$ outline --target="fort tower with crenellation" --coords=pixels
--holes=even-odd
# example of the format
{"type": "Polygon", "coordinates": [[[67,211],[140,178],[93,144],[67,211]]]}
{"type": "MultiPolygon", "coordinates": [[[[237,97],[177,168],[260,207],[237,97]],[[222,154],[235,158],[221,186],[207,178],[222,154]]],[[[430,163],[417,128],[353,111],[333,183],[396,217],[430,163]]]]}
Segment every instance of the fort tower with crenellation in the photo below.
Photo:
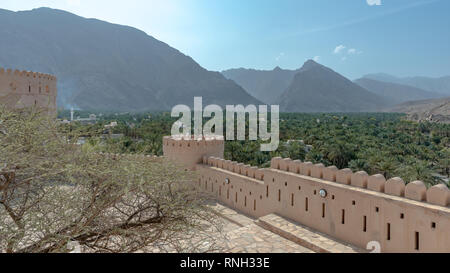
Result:
{"type": "Polygon", "coordinates": [[[20,109],[34,107],[51,115],[56,115],[57,109],[56,105],[57,87],[57,81],[56,77],[48,74],[27,71],[23,71],[0,68],[0,104],[12,109],[20,109]]]}

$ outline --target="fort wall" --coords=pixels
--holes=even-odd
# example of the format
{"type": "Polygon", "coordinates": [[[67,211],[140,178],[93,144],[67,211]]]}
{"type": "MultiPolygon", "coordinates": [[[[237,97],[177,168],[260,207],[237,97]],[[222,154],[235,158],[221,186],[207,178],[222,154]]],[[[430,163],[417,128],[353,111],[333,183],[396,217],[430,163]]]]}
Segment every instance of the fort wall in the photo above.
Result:
{"type": "MultiPolygon", "coordinates": [[[[218,156],[219,150],[211,149],[194,168],[198,173],[197,185],[202,189],[216,196],[218,200],[237,210],[254,217],[261,217],[271,213],[275,213],[343,241],[365,249],[370,241],[380,242],[382,252],[450,252],[450,190],[443,184],[427,189],[423,182],[417,181],[406,184],[400,177],[387,180],[381,175],[370,176],[364,172],[353,173],[350,169],[338,170],[335,166],[325,167],[324,165],[279,158],[274,158],[269,169],[261,169],[223,159],[223,154],[218,156]]],[[[177,146],[179,140],[166,138],[174,149],[170,151],[172,159],[177,153],[175,148],[180,146],[185,154],[183,158],[189,158],[187,149],[193,141],[186,140],[177,146]]],[[[204,147],[194,152],[196,161],[199,154],[208,148],[204,147]]]]}
{"type": "Polygon", "coordinates": [[[163,148],[164,156],[171,160],[175,161],[181,164],[190,170],[195,170],[198,163],[202,163],[203,156],[219,156],[223,157],[224,151],[224,142],[223,137],[210,137],[206,138],[196,139],[191,138],[187,139],[181,136],[177,137],[164,137],[163,142],[163,148]]]}
{"type": "Polygon", "coordinates": [[[56,111],[57,81],[56,77],[48,74],[39,73],[27,71],[23,71],[0,68],[0,104],[5,105],[9,108],[19,109],[23,108],[36,107],[44,111],[48,111],[49,114],[56,115],[56,111]]]}

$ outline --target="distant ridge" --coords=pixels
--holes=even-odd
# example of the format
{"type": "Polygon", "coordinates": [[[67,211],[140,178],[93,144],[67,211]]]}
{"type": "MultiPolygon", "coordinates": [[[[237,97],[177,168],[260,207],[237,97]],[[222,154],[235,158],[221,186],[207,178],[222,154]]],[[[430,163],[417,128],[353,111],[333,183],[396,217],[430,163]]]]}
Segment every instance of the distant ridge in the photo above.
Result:
{"type": "Polygon", "coordinates": [[[355,83],[368,90],[387,99],[389,103],[393,104],[397,104],[413,100],[417,100],[430,99],[444,97],[445,95],[438,93],[426,91],[418,88],[406,85],[393,83],[374,80],[366,78],[362,78],[355,81],[355,83]]]}
{"type": "Polygon", "coordinates": [[[364,78],[385,82],[387,82],[405,85],[411,86],[431,92],[443,94],[450,97],[450,76],[446,76],[437,78],[423,77],[417,76],[419,77],[407,77],[401,78],[393,76],[388,74],[382,73],[378,73],[376,74],[369,74],[364,76],[364,78]]]}
{"type": "Polygon", "coordinates": [[[258,100],[251,96],[241,87],[218,72],[207,71],[190,58],[177,50],[137,29],[131,27],[113,24],[94,19],[87,19],[64,11],[45,8],[41,8],[28,11],[14,12],[0,9],[0,66],[23,70],[41,71],[55,75],[58,79],[58,106],[68,108],[73,106],[82,109],[133,111],[162,110],[170,110],[174,105],[181,104],[193,105],[193,96],[202,96],[205,104],[217,104],[223,106],[227,104],[261,104],[258,100]]]}
{"type": "Polygon", "coordinates": [[[450,97],[446,98],[428,100],[412,101],[400,104],[390,108],[386,111],[391,112],[407,113],[408,119],[416,121],[424,121],[444,123],[450,124],[450,97]]]}
{"type": "Polygon", "coordinates": [[[277,102],[283,111],[290,112],[368,112],[377,111],[386,106],[387,101],[381,97],[375,94],[370,92],[327,67],[319,64],[312,60],[308,60],[297,73],[292,82],[277,102]]]}
{"type": "Polygon", "coordinates": [[[290,84],[298,70],[287,70],[277,67],[272,70],[261,70],[238,68],[240,69],[233,69],[222,71],[222,73],[225,77],[234,81],[245,89],[249,93],[256,98],[268,104],[274,104],[290,84]]]}

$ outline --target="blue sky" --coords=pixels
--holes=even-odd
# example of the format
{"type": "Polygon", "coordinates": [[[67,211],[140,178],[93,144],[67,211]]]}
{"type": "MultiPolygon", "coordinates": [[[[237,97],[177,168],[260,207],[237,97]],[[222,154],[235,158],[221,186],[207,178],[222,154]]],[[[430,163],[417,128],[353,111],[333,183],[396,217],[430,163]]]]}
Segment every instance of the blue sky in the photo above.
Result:
{"type": "Polygon", "coordinates": [[[436,77],[450,74],[450,1],[446,0],[186,0],[52,0],[48,1],[20,0],[1,0],[0,8],[15,10],[26,10],[44,6],[66,10],[88,18],[96,18],[119,24],[128,25],[138,28],[178,49],[182,52],[192,57],[201,65],[210,70],[220,71],[225,69],[241,67],[261,69],[272,69],[277,66],[284,68],[293,69],[301,67],[305,60],[314,58],[325,65],[352,79],[357,78],[368,73],[384,72],[399,76],[414,76],[419,75],[436,77]]]}

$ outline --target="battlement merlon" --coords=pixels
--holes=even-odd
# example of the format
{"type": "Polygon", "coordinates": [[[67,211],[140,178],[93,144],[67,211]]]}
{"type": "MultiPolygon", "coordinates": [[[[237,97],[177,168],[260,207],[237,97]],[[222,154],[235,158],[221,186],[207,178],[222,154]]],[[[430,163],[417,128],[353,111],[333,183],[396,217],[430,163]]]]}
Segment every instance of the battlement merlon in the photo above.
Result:
{"type": "Polygon", "coordinates": [[[209,136],[198,138],[188,137],[180,135],[178,136],[172,136],[164,137],[163,142],[163,148],[164,156],[169,159],[179,163],[189,170],[195,170],[197,164],[202,162],[204,156],[209,157],[214,156],[212,157],[224,158],[224,140],[223,136],[209,136]]]}
{"type": "Polygon", "coordinates": [[[54,76],[50,74],[35,72],[24,70],[20,70],[14,69],[16,70],[11,69],[7,69],[3,68],[0,67],[0,75],[8,75],[12,76],[12,75],[16,76],[29,77],[34,78],[45,79],[51,81],[57,81],[57,78],[54,76]]]}

